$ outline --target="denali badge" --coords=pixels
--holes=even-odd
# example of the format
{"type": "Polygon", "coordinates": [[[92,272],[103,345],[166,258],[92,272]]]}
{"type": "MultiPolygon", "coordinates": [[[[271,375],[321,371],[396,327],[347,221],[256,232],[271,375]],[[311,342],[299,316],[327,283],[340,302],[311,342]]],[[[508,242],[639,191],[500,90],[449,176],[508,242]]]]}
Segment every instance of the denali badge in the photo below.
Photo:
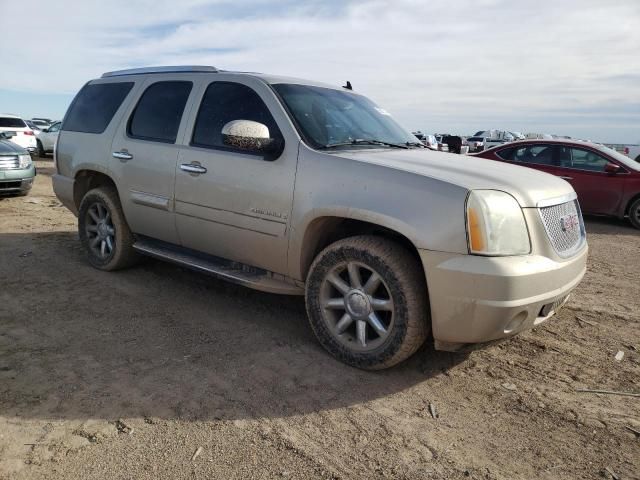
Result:
{"type": "Polygon", "coordinates": [[[287,220],[287,215],[272,211],[264,209],[252,207],[250,210],[252,213],[279,218],[287,220]]]}
{"type": "Polygon", "coordinates": [[[579,223],[577,214],[570,214],[560,218],[560,222],[562,231],[566,232],[570,232],[574,230],[578,227],[579,223]]]}

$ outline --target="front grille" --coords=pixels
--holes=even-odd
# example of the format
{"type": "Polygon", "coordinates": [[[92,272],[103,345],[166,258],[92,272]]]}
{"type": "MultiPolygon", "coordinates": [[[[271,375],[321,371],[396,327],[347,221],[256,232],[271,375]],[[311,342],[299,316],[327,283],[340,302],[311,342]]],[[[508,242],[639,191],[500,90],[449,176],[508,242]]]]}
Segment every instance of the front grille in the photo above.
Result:
{"type": "Polygon", "coordinates": [[[17,189],[21,188],[22,184],[22,181],[13,181],[9,182],[0,182],[0,191],[7,189],[17,189]]]}
{"type": "Polygon", "coordinates": [[[0,156],[0,169],[15,169],[19,168],[19,159],[17,155],[12,155],[14,156],[0,156]]]}
{"type": "Polygon", "coordinates": [[[568,202],[551,206],[539,208],[540,213],[546,230],[551,243],[558,254],[563,257],[568,257],[578,250],[584,242],[585,238],[585,229],[580,209],[577,200],[573,200],[568,202]]]}

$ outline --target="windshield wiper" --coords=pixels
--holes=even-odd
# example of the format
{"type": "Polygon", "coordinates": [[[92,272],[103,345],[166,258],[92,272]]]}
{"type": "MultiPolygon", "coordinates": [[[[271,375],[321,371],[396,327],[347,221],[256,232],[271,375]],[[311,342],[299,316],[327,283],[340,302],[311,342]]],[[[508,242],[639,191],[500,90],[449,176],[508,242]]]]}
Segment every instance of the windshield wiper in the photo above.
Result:
{"type": "Polygon", "coordinates": [[[321,148],[325,149],[343,146],[362,145],[378,145],[391,147],[394,148],[407,149],[410,147],[407,145],[397,144],[378,140],[372,139],[355,139],[349,142],[343,142],[325,145],[321,148]]]}

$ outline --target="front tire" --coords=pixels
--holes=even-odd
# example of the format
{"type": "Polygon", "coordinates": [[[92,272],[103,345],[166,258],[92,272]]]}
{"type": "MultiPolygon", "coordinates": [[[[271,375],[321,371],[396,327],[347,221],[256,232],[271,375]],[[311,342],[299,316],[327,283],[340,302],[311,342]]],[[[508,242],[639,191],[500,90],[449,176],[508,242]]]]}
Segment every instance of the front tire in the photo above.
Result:
{"type": "Polygon", "coordinates": [[[84,196],[80,205],[78,219],[78,226],[80,239],[87,252],[89,262],[96,268],[107,271],[111,271],[128,267],[136,263],[138,256],[133,248],[134,238],[126,222],[116,190],[112,187],[100,187],[91,190],[84,196]]]}
{"type": "Polygon", "coordinates": [[[637,198],[631,205],[629,209],[629,219],[631,223],[635,228],[640,229],[640,198],[637,198]]]}
{"type": "Polygon", "coordinates": [[[37,153],[38,157],[43,158],[46,156],[46,153],[40,140],[37,140],[37,153]]]}
{"type": "Polygon", "coordinates": [[[388,368],[408,358],[424,343],[429,331],[429,311],[427,287],[419,260],[400,244],[380,237],[370,236],[358,236],[341,240],[332,244],[320,253],[311,266],[306,285],[306,303],[310,324],[321,345],[336,358],[357,368],[372,370],[388,368]]]}

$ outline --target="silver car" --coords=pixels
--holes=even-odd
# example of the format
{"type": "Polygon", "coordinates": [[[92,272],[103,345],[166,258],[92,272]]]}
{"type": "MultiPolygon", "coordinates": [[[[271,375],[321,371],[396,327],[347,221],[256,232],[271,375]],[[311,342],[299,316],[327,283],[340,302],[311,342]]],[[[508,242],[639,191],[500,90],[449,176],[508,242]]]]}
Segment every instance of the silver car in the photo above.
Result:
{"type": "Polygon", "coordinates": [[[54,148],[59,132],[61,126],[61,122],[56,122],[48,127],[44,128],[41,132],[37,133],[36,137],[37,145],[37,150],[38,156],[43,157],[50,153],[53,153],[54,148]]]}
{"type": "Polygon", "coordinates": [[[140,255],[151,255],[253,288],[275,293],[305,296],[309,322],[320,343],[337,358],[361,369],[387,368],[411,356],[431,334],[438,349],[456,350],[470,344],[508,337],[549,320],[565,302],[585,273],[587,250],[584,225],[574,190],[565,180],[526,168],[431,151],[395,121],[388,112],[357,92],[310,81],[261,74],[220,71],[212,67],[157,67],[107,73],[83,86],[67,112],[58,138],[54,189],[59,199],[78,216],[79,234],[90,264],[104,271],[132,266],[140,255]]]}

